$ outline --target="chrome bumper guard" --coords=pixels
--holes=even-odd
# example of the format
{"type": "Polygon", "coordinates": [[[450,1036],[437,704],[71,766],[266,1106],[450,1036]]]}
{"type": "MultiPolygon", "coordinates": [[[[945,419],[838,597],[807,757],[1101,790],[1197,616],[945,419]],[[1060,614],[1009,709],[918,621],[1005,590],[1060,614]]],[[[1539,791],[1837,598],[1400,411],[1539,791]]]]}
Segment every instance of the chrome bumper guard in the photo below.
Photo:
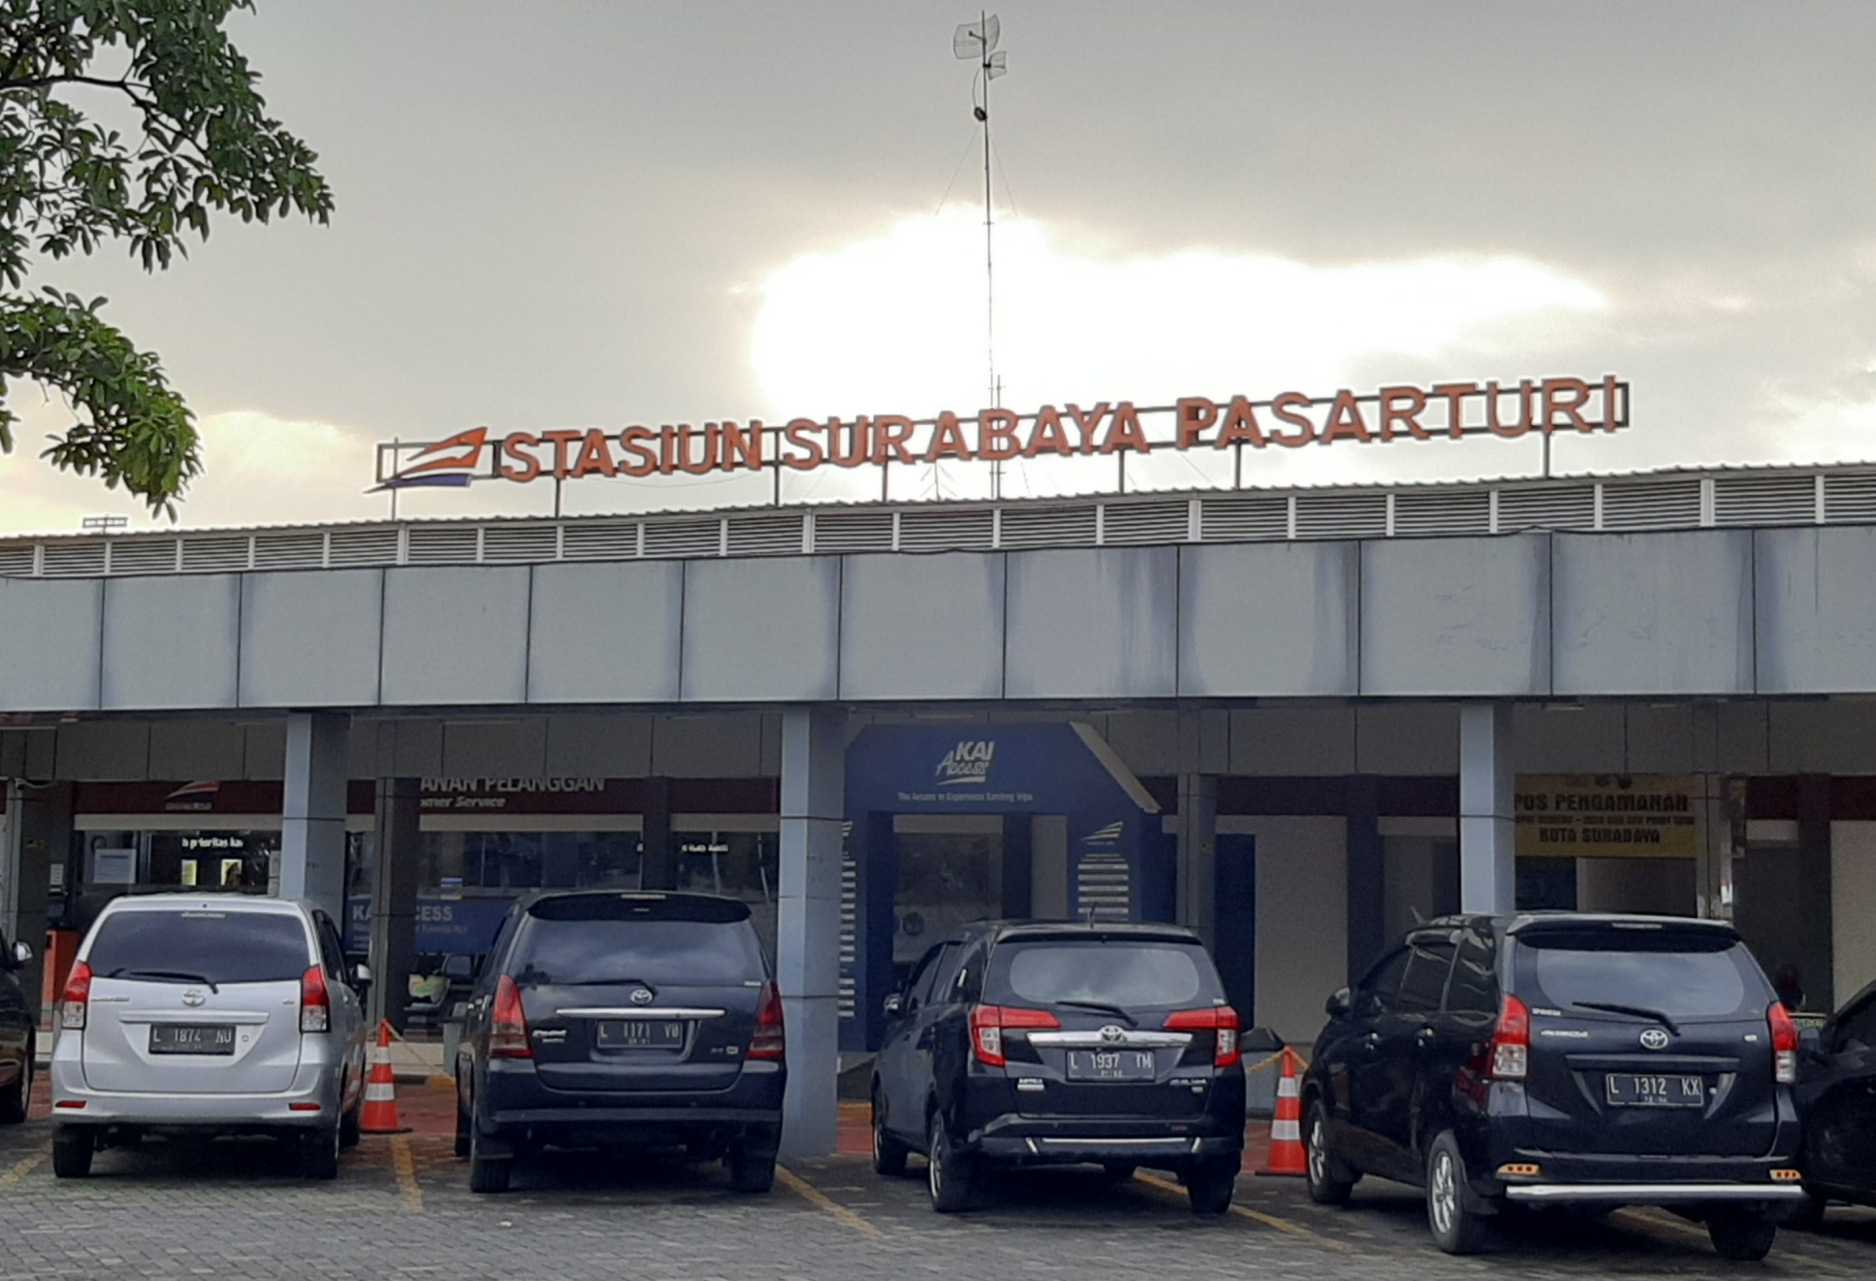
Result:
{"type": "Polygon", "coordinates": [[[1615,1202],[1649,1204],[1726,1201],[1763,1202],[1803,1199],[1807,1195],[1800,1183],[1764,1184],[1697,1183],[1559,1184],[1512,1184],[1504,1190],[1508,1200],[1535,1202],[1615,1202]]]}

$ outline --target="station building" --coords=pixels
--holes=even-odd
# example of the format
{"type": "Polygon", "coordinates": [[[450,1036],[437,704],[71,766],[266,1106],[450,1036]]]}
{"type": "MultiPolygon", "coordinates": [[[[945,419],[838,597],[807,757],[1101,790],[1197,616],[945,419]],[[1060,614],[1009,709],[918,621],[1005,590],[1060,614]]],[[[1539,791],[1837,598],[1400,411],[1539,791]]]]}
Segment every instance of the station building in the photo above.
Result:
{"type": "Polygon", "coordinates": [[[1534,906],[1731,916],[1787,994],[1822,1013],[1876,976],[1876,468],[1686,470],[1561,480],[1167,493],[1041,501],[852,504],[560,519],[439,520],[0,541],[0,920],[8,937],[51,943],[29,980],[50,995],[77,935],[115,893],[191,887],[300,896],[326,907],[379,976],[378,1005],[402,1018],[407,977],[484,948],[509,901],[532,887],[682,888],[744,898],[773,952],[790,1019],[792,1149],[832,1148],[835,1068],[876,1044],[878,1005],[902,969],[963,920],[995,915],[1179,920],[1205,936],[1247,1021],[1304,1043],[1320,1028],[1324,996],[1359,975],[1392,935],[1437,912],[1534,906]]]}

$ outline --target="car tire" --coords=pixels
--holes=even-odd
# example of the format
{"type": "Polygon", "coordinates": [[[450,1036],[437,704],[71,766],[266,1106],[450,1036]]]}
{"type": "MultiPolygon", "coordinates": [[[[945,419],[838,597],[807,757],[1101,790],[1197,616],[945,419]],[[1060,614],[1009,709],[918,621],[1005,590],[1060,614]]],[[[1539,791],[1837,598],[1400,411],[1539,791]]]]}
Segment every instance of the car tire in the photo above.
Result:
{"type": "Polygon", "coordinates": [[[876,1085],[872,1093],[871,1115],[873,1168],[876,1174],[889,1177],[901,1176],[905,1173],[909,1152],[908,1146],[890,1134],[884,1127],[885,1115],[880,1103],[879,1091],[876,1085]]]}
{"type": "Polygon", "coordinates": [[[509,1188],[512,1168],[512,1158],[492,1158],[484,1154],[485,1141],[480,1129],[471,1116],[469,1127],[470,1188],[472,1192],[484,1194],[497,1194],[506,1192],[509,1188]]]}
{"type": "Polygon", "coordinates": [[[89,1176],[96,1147],[95,1139],[89,1130],[79,1127],[63,1126],[55,1131],[52,1155],[54,1175],[59,1178],[83,1178],[89,1176]]]}
{"type": "Polygon", "coordinates": [[[746,1138],[737,1140],[732,1146],[727,1161],[733,1191],[745,1194],[764,1194],[770,1191],[774,1183],[777,1157],[773,1143],[756,1146],[746,1138]]]}
{"type": "Polygon", "coordinates": [[[339,1127],[339,1146],[342,1151],[349,1151],[356,1148],[362,1140],[361,1119],[362,1099],[350,1110],[341,1115],[339,1127]]]}
{"type": "Polygon", "coordinates": [[[332,1180],[338,1176],[342,1135],[342,1125],[325,1129],[314,1130],[299,1136],[299,1161],[301,1177],[311,1180],[332,1180]]]}
{"type": "Polygon", "coordinates": [[[1459,1255],[1474,1253],[1481,1243],[1485,1226],[1483,1219],[1468,1203],[1467,1173],[1457,1142],[1451,1131],[1445,1131],[1435,1139],[1429,1150],[1426,1169],[1426,1201],[1429,1228],[1435,1244],[1445,1253],[1459,1255]]]}
{"type": "Polygon", "coordinates": [[[1305,1164],[1306,1187],[1312,1202],[1325,1205],[1344,1205],[1349,1199],[1356,1180],[1350,1176],[1345,1165],[1336,1157],[1330,1144],[1327,1112],[1318,1100],[1311,1103],[1304,1122],[1305,1164]]]}
{"type": "Polygon", "coordinates": [[[1759,1261],[1769,1253],[1777,1233],[1777,1225],[1767,1214],[1738,1210],[1722,1210],[1711,1215],[1707,1222],[1709,1237],[1718,1256],[1729,1261],[1759,1261]]]}
{"type": "Polygon", "coordinates": [[[0,1091],[0,1124],[10,1125],[25,1122],[30,1104],[32,1079],[32,1059],[30,1049],[22,1064],[20,1075],[13,1084],[0,1091]]]}
{"type": "Polygon", "coordinates": [[[972,1154],[958,1150],[951,1140],[941,1112],[934,1112],[928,1127],[928,1190],[932,1211],[942,1214],[956,1213],[970,1207],[975,1172],[975,1161],[972,1154]]]}
{"type": "Polygon", "coordinates": [[[1238,1159],[1208,1161],[1191,1166],[1185,1173],[1185,1182],[1189,1203],[1194,1214],[1205,1216],[1217,1216],[1225,1214],[1230,1208],[1241,1163],[1238,1159]]]}
{"type": "Polygon", "coordinates": [[[1131,1181],[1137,1170],[1137,1165],[1130,1162],[1107,1162],[1102,1165],[1103,1181],[1111,1185],[1118,1185],[1131,1181]]]}

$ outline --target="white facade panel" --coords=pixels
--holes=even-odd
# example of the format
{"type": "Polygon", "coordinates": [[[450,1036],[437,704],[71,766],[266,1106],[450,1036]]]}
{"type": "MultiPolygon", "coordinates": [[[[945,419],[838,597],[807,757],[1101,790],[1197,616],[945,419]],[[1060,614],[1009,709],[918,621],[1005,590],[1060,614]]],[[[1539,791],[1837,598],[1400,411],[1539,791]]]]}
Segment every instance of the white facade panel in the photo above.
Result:
{"type": "Polygon", "coordinates": [[[1752,691],[1752,533],[1744,530],[1612,535],[1553,534],[1553,687],[1557,695],[1688,694],[1740,694],[1752,691]]]}
{"type": "Polygon", "coordinates": [[[1756,611],[1759,691],[1766,694],[1876,692],[1876,528],[1866,526],[1756,531],[1756,611]]]}
{"type": "Polygon", "coordinates": [[[250,573],[242,578],[240,700],[242,706],[304,708],[369,706],[377,703],[384,573],[376,568],[319,572],[250,573]]]}
{"type": "Polygon", "coordinates": [[[96,581],[46,581],[0,578],[0,712],[92,710],[99,706],[100,640],[103,583],[96,581]]]}
{"type": "Polygon", "coordinates": [[[1176,693],[1178,569],[1176,548],[1042,551],[1010,554],[1008,572],[1005,694],[1011,698],[1170,697],[1176,693]]]}
{"type": "Polygon", "coordinates": [[[1180,694],[1197,697],[1353,694],[1357,689],[1358,544],[1341,542],[1195,545],[1181,549],[1179,557],[1180,694]]]}
{"type": "Polygon", "coordinates": [[[1550,642],[1549,541],[1545,534],[1501,538],[1423,539],[1366,542],[1361,547],[1360,671],[1362,693],[1387,696],[1536,695],[1549,693],[1550,642]]]}
{"type": "Polygon", "coordinates": [[[385,571],[381,701],[388,706],[521,703],[525,701],[530,571],[524,567],[479,567],[475,568],[401,568],[385,571]]]}
{"type": "Polygon", "coordinates": [[[829,701],[837,696],[841,562],[835,557],[802,557],[689,562],[685,564],[681,697],[688,701],[829,701]]]}
{"type": "Polygon", "coordinates": [[[1002,695],[1005,563],[1001,555],[956,553],[930,556],[858,555],[846,557],[841,586],[840,696],[852,699],[995,699],[1002,695]]]}
{"type": "Polygon", "coordinates": [[[530,624],[528,696],[535,703],[622,703],[675,701],[678,696],[684,565],[676,560],[626,564],[570,563],[538,566],[534,572],[530,624]]]}
{"type": "Polygon", "coordinates": [[[209,709],[236,706],[239,641],[240,579],[234,575],[136,577],[110,580],[104,586],[100,704],[106,710],[209,709]]]}

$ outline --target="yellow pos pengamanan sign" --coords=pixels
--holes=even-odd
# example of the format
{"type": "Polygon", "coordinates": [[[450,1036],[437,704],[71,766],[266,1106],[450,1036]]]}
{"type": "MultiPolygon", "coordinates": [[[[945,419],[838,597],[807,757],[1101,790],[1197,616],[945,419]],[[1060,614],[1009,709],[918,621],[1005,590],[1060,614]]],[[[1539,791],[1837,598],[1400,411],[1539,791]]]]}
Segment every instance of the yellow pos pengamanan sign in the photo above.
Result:
{"type": "Polygon", "coordinates": [[[1696,858],[1697,852],[1695,805],[1699,790],[1696,778],[1670,775],[1519,775],[1515,787],[1517,856],[1696,858]]]}

